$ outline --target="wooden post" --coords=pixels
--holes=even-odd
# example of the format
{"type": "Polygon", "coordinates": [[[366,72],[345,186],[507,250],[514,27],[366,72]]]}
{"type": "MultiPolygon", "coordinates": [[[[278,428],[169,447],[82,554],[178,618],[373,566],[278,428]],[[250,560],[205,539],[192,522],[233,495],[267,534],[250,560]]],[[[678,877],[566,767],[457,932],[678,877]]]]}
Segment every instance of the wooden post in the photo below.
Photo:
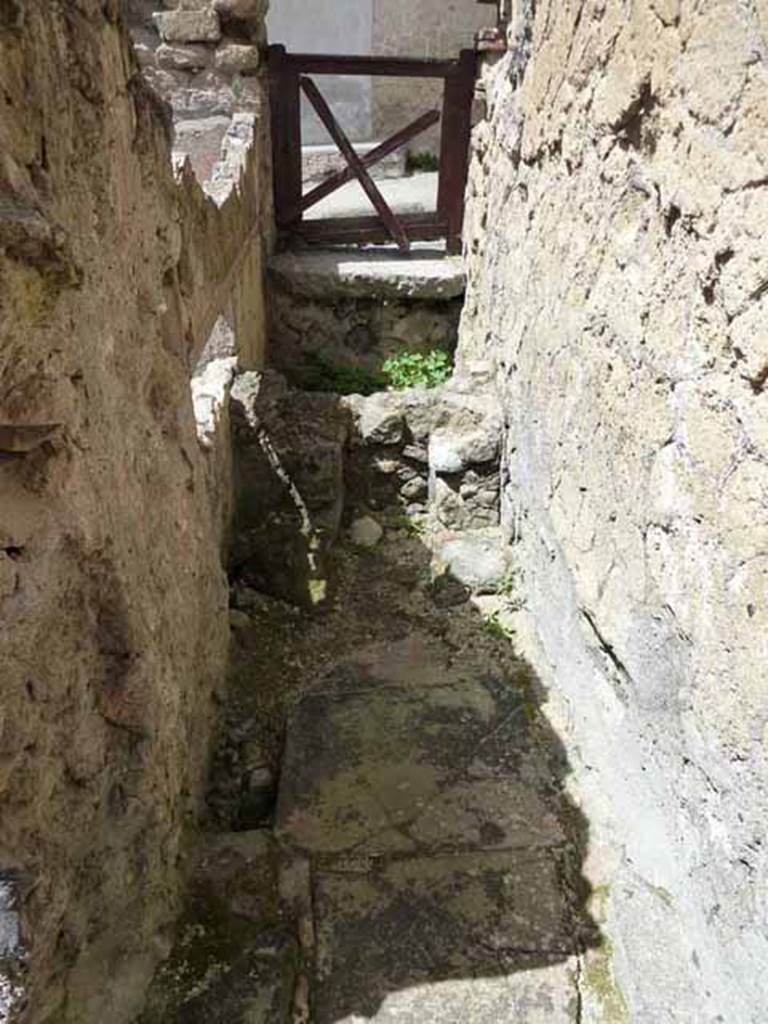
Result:
{"type": "Polygon", "coordinates": [[[460,253],[465,191],[467,181],[471,130],[471,115],[477,64],[477,57],[474,50],[462,50],[455,71],[446,78],[443,107],[439,184],[438,193],[438,215],[447,225],[447,252],[460,253]]]}
{"type": "Polygon", "coordinates": [[[298,70],[287,58],[285,47],[281,45],[271,45],[268,52],[268,57],[272,139],[275,214],[278,227],[283,226],[291,214],[301,216],[300,209],[303,173],[302,164],[300,95],[298,70]]]}

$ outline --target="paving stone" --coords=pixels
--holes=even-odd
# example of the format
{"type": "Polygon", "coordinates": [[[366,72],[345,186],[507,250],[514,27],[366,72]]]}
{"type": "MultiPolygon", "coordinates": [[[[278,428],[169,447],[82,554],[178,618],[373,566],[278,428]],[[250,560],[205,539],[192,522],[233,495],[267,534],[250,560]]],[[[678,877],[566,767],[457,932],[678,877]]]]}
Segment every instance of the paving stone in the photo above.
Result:
{"type": "Polygon", "coordinates": [[[547,800],[547,795],[533,785],[521,785],[518,779],[471,779],[446,788],[408,827],[408,832],[419,847],[437,849],[448,846],[482,849],[507,848],[518,846],[534,847],[559,844],[565,841],[563,826],[547,800]]]}
{"type": "Polygon", "coordinates": [[[317,852],[342,852],[352,849],[415,849],[413,841],[399,830],[436,798],[460,755],[455,744],[475,744],[489,727],[494,713],[493,701],[481,685],[469,693],[448,686],[394,696],[392,690],[336,698],[323,696],[305,698],[290,717],[277,814],[277,829],[297,846],[317,852]]]}
{"type": "Polygon", "coordinates": [[[368,644],[336,664],[290,709],[276,812],[276,839],[283,858],[280,893],[297,920],[304,970],[297,982],[294,1015],[310,1024],[577,1024],[580,1011],[577,950],[592,945],[595,931],[583,906],[584,891],[576,880],[579,855],[572,833],[581,823],[561,784],[569,771],[564,752],[538,708],[535,684],[527,667],[506,661],[503,670],[487,655],[482,625],[470,637],[480,641],[478,652],[462,633],[471,612],[461,609],[448,619],[456,633],[451,638],[416,620],[409,635],[368,644]]]}
{"type": "Polygon", "coordinates": [[[338,696],[325,694],[304,698],[290,718],[277,813],[277,831],[293,846],[322,855],[353,853],[367,857],[429,849],[486,849],[562,842],[564,836],[557,817],[558,803],[545,788],[550,769],[533,745],[525,702],[510,690],[502,700],[481,683],[468,681],[462,684],[409,691],[390,688],[338,696]]]}
{"type": "Polygon", "coordinates": [[[445,646],[433,637],[414,628],[407,637],[400,640],[372,643],[359,649],[354,659],[335,667],[322,683],[322,692],[337,694],[374,690],[390,687],[401,689],[417,685],[419,689],[461,682],[466,678],[459,669],[451,664],[445,646]]]}
{"type": "Polygon", "coordinates": [[[364,1022],[411,1024],[509,1024],[577,1021],[577,1002],[573,967],[574,937],[568,900],[562,888],[559,854],[543,850],[536,853],[511,853],[396,860],[366,874],[320,872],[314,885],[318,940],[314,1024],[364,1022]]]}
{"type": "MultiPolygon", "coordinates": [[[[575,961],[564,963],[556,959],[547,964],[544,957],[532,958],[530,967],[521,955],[520,965],[514,974],[492,977],[458,978],[440,982],[417,985],[387,994],[373,1017],[352,1014],[342,1019],[344,1024],[573,1024],[579,1020],[573,979],[576,974],[575,961]]],[[[317,1024],[324,1022],[325,1018],[317,1017],[317,1024]]]]}

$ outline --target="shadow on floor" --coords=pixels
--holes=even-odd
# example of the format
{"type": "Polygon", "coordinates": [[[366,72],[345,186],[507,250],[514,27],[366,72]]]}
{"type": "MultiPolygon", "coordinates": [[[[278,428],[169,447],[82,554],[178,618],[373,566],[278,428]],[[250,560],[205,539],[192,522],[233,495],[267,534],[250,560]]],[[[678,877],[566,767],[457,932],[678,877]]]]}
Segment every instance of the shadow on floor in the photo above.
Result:
{"type": "Polygon", "coordinates": [[[578,1021],[578,954],[599,943],[599,931],[586,910],[590,890],[581,872],[589,825],[564,789],[569,766],[562,743],[540,711],[546,694],[528,665],[516,658],[511,643],[469,603],[447,604],[429,580],[429,554],[417,536],[398,523],[373,552],[345,546],[336,553],[334,593],[324,611],[288,616],[283,641],[267,655],[259,646],[263,633],[258,621],[241,635],[238,650],[241,704],[237,714],[256,722],[265,689],[272,688],[287,704],[275,829],[284,857],[305,864],[298,876],[307,890],[292,897],[305,910],[303,962],[312,1024],[417,1024],[492,1024],[578,1021]]]}

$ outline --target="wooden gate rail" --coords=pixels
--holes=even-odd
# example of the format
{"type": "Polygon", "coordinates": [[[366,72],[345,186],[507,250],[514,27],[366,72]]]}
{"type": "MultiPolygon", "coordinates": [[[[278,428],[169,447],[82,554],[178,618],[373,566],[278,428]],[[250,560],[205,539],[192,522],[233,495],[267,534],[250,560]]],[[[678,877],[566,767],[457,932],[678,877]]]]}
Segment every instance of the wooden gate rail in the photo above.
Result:
{"type": "Polygon", "coordinates": [[[270,95],[272,126],[275,210],[278,228],[286,236],[294,235],[311,244],[346,244],[383,242],[394,239],[402,250],[413,241],[445,238],[449,252],[459,252],[469,156],[472,105],[477,59],[475,50],[462,50],[457,60],[432,60],[409,58],[291,54],[281,44],[269,47],[270,95]],[[337,122],[314,81],[307,74],[360,75],[444,79],[442,112],[428,111],[365,155],[358,155],[337,122]],[[393,214],[367,169],[438,121],[442,120],[437,210],[431,213],[400,215],[393,214]],[[347,162],[347,166],[303,195],[301,141],[301,95],[303,90],[347,162]],[[305,219],[305,211],[354,177],[360,182],[379,216],[305,219]]]}

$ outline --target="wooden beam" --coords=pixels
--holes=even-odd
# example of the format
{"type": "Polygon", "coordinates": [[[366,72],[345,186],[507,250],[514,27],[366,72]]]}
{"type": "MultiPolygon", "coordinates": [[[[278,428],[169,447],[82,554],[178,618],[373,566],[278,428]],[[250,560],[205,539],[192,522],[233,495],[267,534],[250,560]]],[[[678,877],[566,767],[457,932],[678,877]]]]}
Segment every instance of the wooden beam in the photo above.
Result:
{"type": "Polygon", "coordinates": [[[403,252],[410,248],[409,238],[393,213],[342,129],[336,121],[333,114],[312,79],[302,75],[300,81],[301,87],[334,141],[344,156],[351,170],[357,178],[390,234],[403,252]]]}
{"type": "Polygon", "coordinates": [[[448,225],[447,243],[449,252],[460,252],[464,205],[464,196],[468,174],[471,128],[471,115],[477,65],[477,56],[474,50],[461,50],[458,74],[446,80],[443,109],[438,200],[438,212],[448,225]]]}
{"type": "Polygon", "coordinates": [[[424,78],[447,78],[459,72],[460,61],[411,58],[353,56],[289,53],[286,58],[298,72],[313,74],[354,75],[367,75],[424,78]]]}
{"type": "MultiPolygon", "coordinates": [[[[391,240],[388,232],[378,217],[350,217],[308,220],[289,226],[289,235],[301,238],[308,244],[341,245],[363,243],[385,243],[391,240]]],[[[431,241],[445,239],[447,225],[433,213],[407,214],[401,215],[400,220],[410,239],[431,241]]]]}
{"type": "MultiPolygon", "coordinates": [[[[400,131],[360,158],[367,169],[401,147],[440,120],[440,112],[434,109],[422,115],[400,131]]],[[[351,168],[347,167],[325,180],[303,196],[300,205],[300,210],[305,211],[355,177],[351,168]]],[[[287,224],[299,214],[298,209],[292,218],[287,219],[287,224]]]]}

